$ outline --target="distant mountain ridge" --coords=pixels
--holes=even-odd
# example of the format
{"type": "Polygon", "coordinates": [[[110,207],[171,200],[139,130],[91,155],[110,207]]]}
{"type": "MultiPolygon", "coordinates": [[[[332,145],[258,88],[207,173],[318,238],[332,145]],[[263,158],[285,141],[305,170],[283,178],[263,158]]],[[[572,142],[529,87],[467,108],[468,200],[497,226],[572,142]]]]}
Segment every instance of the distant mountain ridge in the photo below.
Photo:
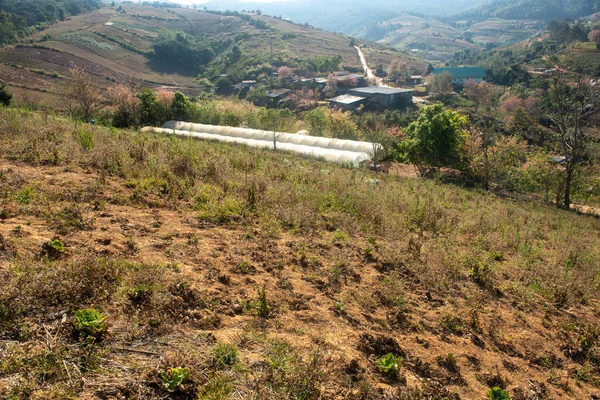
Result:
{"type": "Polygon", "coordinates": [[[530,19],[547,21],[556,20],[561,20],[565,18],[570,18],[574,19],[590,15],[596,12],[600,11],[600,1],[596,0],[492,0],[487,4],[482,5],[470,10],[466,11],[453,18],[465,19],[482,20],[490,18],[515,19],[530,19]]]}
{"type": "Polygon", "coordinates": [[[326,30],[352,35],[380,22],[387,20],[406,12],[439,16],[455,14],[483,4],[486,0],[425,0],[418,2],[407,2],[376,0],[366,2],[362,0],[334,0],[324,3],[319,0],[304,0],[275,2],[271,3],[251,2],[243,2],[236,0],[213,0],[203,5],[209,9],[222,11],[229,10],[236,11],[260,9],[263,13],[283,17],[299,23],[307,23],[326,30]]]}

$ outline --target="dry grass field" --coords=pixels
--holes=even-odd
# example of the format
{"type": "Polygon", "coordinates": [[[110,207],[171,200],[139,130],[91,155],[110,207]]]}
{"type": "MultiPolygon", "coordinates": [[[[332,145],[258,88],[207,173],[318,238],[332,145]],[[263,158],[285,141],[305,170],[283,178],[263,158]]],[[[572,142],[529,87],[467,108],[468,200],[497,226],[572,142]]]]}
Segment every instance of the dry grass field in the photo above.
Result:
{"type": "Polygon", "coordinates": [[[485,399],[491,387],[505,388],[513,399],[583,399],[600,397],[599,258],[599,219],[567,212],[539,202],[521,202],[433,181],[347,169],[282,153],[76,124],[60,118],[13,109],[0,109],[0,397],[12,399],[94,398],[109,399],[197,398],[202,399],[485,399]],[[100,312],[93,329],[81,324],[83,308],[100,312]],[[390,365],[381,361],[391,353],[397,359],[390,365]]]}

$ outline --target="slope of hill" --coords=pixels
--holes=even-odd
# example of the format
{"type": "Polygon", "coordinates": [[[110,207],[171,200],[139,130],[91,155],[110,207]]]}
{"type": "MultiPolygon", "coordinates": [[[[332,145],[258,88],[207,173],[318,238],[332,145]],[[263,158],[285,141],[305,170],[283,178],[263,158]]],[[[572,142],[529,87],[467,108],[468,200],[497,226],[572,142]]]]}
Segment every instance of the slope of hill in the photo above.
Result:
{"type": "Polygon", "coordinates": [[[507,46],[531,37],[544,28],[545,24],[540,21],[518,19],[516,20],[490,19],[475,23],[471,21],[464,20],[443,22],[435,18],[407,14],[403,14],[395,18],[387,20],[360,32],[356,32],[357,36],[384,44],[389,45],[404,51],[418,51],[418,55],[425,59],[435,61],[447,61],[455,52],[468,50],[473,51],[494,47],[507,46]]]}
{"type": "Polygon", "coordinates": [[[590,15],[600,10],[600,3],[592,0],[492,0],[488,3],[458,15],[458,18],[481,20],[489,18],[518,19],[529,19],[542,20],[547,22],[553,20],[562,20],[567,17],[574,19],[590,15]]]}
{"type": "MultiPolygon", "coordinates": [[[[362,70],[356,50],[349,45],[350,38],[297,25],[281,20],[265,17],[242,18],[238,16],[219,15],[191,9],[151,7],[123,5],[118,8],[108,7],[58,23],[26,39],[17,46],[7,47],[0,50],[0,80],[5,80],[19,98],[22,90],[34,90],[37,97],[51,101],[53,88],[69,76],[69,68],[77,65],[93,75],[95,84],[102,87],[110,86],[113,82],[134,83],[139,86],[167,86],[194,93],[197,87],[195,81],[199,65],[190,65],[190,60],[164,60],[152,56],[153,46],[162,31],[182,31],[189,35],[219,48],[214,51],[216,60],[223,56],[228,57],[235,45],[251,65],[258,67],[270,61],[276,65],[306,66],[306,61],[316,56],[332,57],[338,55],[342,57],[341,67],[362,70]]],[[[406,56],[383,46],[370,44],[365,51],[370,63],[387,65],[393,58],[406,56]]],[[[412,61],[422,67],[423,62],[412,61]]]]}
{"type": "Polygon", "coordinates": [[[598,219],[559,210],[549,205],[511,200],[432,181],[378,175],[305,160],[294,155],[74,124],[51,116],[0,108],[0,396],[4,398],[110,398],[293,399],[483,399],[493,386],[507,390],[513,400],[597,398],[600,362],[598,261],[600,248],[598,219]],[[103,314],[84,325],[74,319],[75,312],[89,307],[103,314]]]}
{"type": "Polygon", "coordinates": [[[100,0],[5,0],[0,3],[0,46],[15,42],[20,37],[32,32],[41,30],[58,21],[63,21],[68,17],[91,11],[100,8],[101,4],[100,0]]]}
{"type": "Polygon", "coordinates": [[[428,0],[417,2],[399,2],[380,0],[365,2],[361,0],[337,0],[329,1],[325,4],[318,0],[306,0],[271,2],[224,1],[218,0],[202,4],[208,8],[222,11],[229,10],[255,10],[260,9],[263,13],[288,18],[299,23],[309,23],[324,30],[339,32],[355,36],[357,32],[365,30],[372,26],[401,14],[409,12],[433,16],[452,15],[484,3],[486,0],[428,0]]]}

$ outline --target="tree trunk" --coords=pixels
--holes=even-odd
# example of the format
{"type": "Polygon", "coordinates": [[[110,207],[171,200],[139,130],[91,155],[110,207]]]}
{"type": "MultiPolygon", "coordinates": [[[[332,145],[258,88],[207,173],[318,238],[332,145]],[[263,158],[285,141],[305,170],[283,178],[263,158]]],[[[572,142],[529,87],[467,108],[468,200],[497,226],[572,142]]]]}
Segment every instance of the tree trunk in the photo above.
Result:
{"type": "Polygon", "coordinates": [[[574,166],[575,165],[571,165],[571,161],[570,161],[566,163],[566,175],[564,191],[564,208],[569,211],[571,202],[570,195],[570,191],[572,182],[572,178],[574,166]]]}
{"type": "Polygon", "coordinates": [[[489,191],[489,164],[487,148],[484,152],[485,166],[485,190],[488,191],[489,191]]]}

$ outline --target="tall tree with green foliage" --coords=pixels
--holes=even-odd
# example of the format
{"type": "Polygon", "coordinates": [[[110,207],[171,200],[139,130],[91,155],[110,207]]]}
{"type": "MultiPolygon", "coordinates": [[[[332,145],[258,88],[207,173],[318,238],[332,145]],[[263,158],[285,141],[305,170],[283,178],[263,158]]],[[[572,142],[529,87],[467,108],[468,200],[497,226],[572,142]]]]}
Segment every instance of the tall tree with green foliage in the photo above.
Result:
{"type": "Polygon", "coordinates": [[[464,130],[468,124],[467,117],[450,110],[446,110],[442,104],[438,103],[421,108],[417,121],[412,122],[406,130],[407,141],[403,144],[407,159],[418,168],[422,176],[441,167],[457,167],[460,162],[460,147],[466,137],[464,130]]]}

